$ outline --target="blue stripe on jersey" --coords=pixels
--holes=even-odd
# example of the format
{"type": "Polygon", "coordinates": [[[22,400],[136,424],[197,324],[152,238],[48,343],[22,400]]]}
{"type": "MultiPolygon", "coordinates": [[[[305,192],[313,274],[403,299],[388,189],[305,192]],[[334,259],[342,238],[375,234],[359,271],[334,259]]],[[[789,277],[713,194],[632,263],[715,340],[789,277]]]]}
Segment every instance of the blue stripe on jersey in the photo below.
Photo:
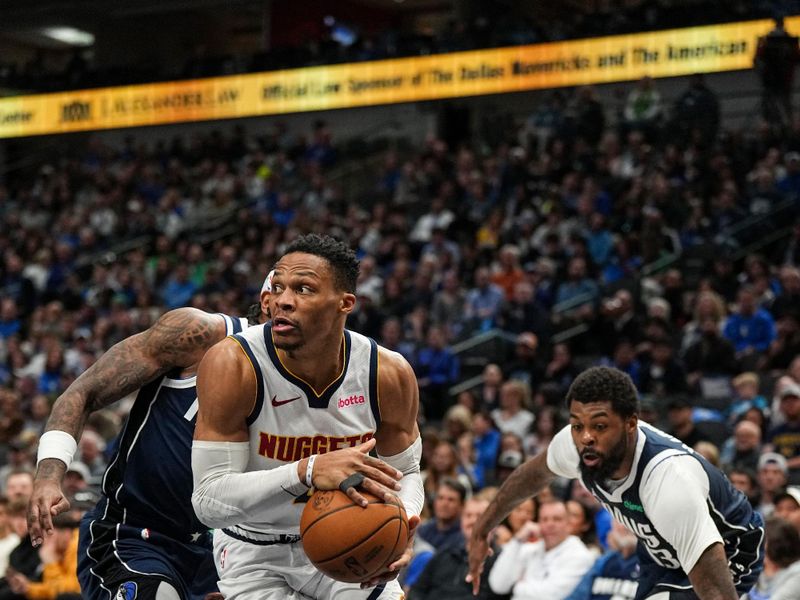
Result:
{"type": "Polygon", "coordinates": [[[232,318],[233,324],[233,334],[237,334],[242,332],[242,325],[241,320],[237,318],[232,318]]]}
{"type": "Polygon", "coordinates": [[[375,588],[370,594],[366,600],[377,600],[385,589],[385,583],[382,583],[375,588]]]}
{"type": "Polygon", "coordinates": [[[255,405],[252,411],[246,420],[248,426],[254,422],[262,410],[264,399],[264,391],[265,387],[263,379],[263,375],[257,359],[253,353],[246,339],[241,334],[233,334],[232,338],[236,340],[245,352],[251,364],[256,378],[257,386],[257,393],[255,405]]]}
{"type": "Polygon", "coordinates": [[[378,392],[378,348],[376,343],[373,339],[369,338],[370,346],[369,386],[370,405],[376,424],[376,428],[379,427],[381,421],[380,414],[380,410],[378,392]]]}
{"type": "Polygon", "coordinates": [[[305,393],[309,408],[327,409],[331,398],[341,385],[345,378],[348,371],[352,344],[349,331],[344,330],[344,365],[340,374],[319,396],[309,384],[286,369],[280,360],[273,342],[271,332],[271,326],[264,325],[264,343],[269,357],[275,367],[284,378],[301,389],[305,393]]]}
{"type": "Polygon", "coordinates": [[[232,317],[226,314],[220,313],[216,313],[224,319],[226,327],[226,336],[228,336],[239,333],[243,330],[242,319],[236,317],[232,317]]]}

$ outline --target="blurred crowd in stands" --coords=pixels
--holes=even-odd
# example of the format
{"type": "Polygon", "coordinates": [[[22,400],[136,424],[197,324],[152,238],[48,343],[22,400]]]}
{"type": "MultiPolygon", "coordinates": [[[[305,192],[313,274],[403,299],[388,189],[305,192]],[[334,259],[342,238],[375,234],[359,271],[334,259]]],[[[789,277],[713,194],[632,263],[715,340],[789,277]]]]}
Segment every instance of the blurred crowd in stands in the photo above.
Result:
{"type": "MultiPolygon", "coordinates": [[[[769,520],[767,535],[782,552],[770,558],[770,586],[800,558],[800,164],[800,124],[779,130],[766,123],[740,132],[720,122],[717,95],[696,75],[674,105],[665,106],[655,81],[643,78],[616,107],[603,105],[591,88],[551,92],[523,122],[498,117],[486,126],[487,135],[455,145],[433,134],[420,146],[387,148],[361,171],[323,120],[314,122],[306,136],[292,136],[280,123],[147,145],[133,135],[118,148],[95,139],[28,172],[11,173],[0,189],[0,490],[0,568],[26,531],[19,520],[31,483],[37,441],[55,398],[110,345],[151,325],[166,310],[184,305],[236,315],[257,300],[265,275],[285,244],[301,232],[324,232],[348,241],[361,257],[357,309],[348,325],[407,357],[420,381],[427,519],[417,533],[418,557],[403,578],[411,598],[467,598],[464,534],[510,471],[543,448],[565,422],[563,397],[574,376],[589,364],[610,364],[628,373],[641,393],[642,418],[662,427],[718,464],[769,520]],[[362,198],[350,195],[347,173],[369,188],[362,198]],[[500,345],[479,346],[482,339],[500,340],[500,345]]],[[[548,493],[514,511],[496,537],[500,551],[484,578],[483,597],[599,599],[595,579],[631,599],[635,544],[579,485],[558,481],[548,493]]],[[[64,486],[73,498],[94,491],[130,402],[92,415],[64,486]]],[[[32,568],[12,552],[8,587],[21,590],[15,572],[35,582],[45,565],[66,561],[61,555],[27,551],[32,568]]]]}
{"type": "Polygon", "coordinates": [[[44,92],[179,79],[208,77],[320,65],[432,54],[539,43],[766,18],[800,12],[798,0],[770,0],[727,2],[719,0],[686,0],[651,2],[640,0],[602,0],[594,2],[545,2],[523,9],[506,2],[477,2],[463,15],[442,19],[440,27],[422,26],[414,19],[376,31],[362,23],[337,19],[335,15],[328,16],[319,24],[318,35],[306,35],[294,44],[285,44],[252,54],[220,54],[202,43],[189,52],[182,69],[167,68],[162,61],[154,60],[132,64],[96,66],[92,52],[77,47],[69,57],[60,52],[37,51],[25,64],[0,60],[0,88],[44,92]]]}

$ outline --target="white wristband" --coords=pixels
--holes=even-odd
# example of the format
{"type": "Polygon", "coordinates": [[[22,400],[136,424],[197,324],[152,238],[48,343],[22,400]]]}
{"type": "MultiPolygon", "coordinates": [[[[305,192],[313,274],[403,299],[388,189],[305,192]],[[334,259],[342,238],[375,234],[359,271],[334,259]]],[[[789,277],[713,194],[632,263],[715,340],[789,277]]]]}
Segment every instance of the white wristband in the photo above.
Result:
{"type": "Polygon", "coordinates": [[[60,460],[65,464],[68,469],[78,448],[77,443],[73,436],[66,432],[61,430],[51,430],[44,433],[40,438],[39,443],[37,457],[37,466],[43,460],[53,458],[60,460]]]}
{"type": "Polygon", "coordinates": [[[314,463],[318,455],[314,453],[314,455],[309,456],[305,475],[305,482],[306,486],[310,488],[313,487],[313,480],[312,482],[313,474],[313,469],[314,463]]]}

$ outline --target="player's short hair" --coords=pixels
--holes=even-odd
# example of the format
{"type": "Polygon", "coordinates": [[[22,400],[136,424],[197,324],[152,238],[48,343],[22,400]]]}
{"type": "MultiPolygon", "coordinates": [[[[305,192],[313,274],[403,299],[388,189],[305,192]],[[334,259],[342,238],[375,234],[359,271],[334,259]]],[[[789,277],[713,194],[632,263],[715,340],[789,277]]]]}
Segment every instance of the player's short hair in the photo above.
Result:
{"type": "Polygon", "coordinates": [[[623,418],[627,418],[639,412],[638,397],[636,389],[631,379],[626,373],[614,368],[601,366],[590,368],[578,375],[569,388],[566,398],[567,409],[573,400],[584,404],[607,401],[611,403],[612,410],[623,418]]]}
{"type": "Polygon", "coordinates": [[[332,268],[334,283],[337,289],[351,293],[355,293],[357,281],[359,274],[359,262],[353,250],[344,243],[328,235],[320,235],[312,233],[298,237],[287,246],[284,255],[296,252],[306,253],[318,256],[326,260],[332,268]]]}

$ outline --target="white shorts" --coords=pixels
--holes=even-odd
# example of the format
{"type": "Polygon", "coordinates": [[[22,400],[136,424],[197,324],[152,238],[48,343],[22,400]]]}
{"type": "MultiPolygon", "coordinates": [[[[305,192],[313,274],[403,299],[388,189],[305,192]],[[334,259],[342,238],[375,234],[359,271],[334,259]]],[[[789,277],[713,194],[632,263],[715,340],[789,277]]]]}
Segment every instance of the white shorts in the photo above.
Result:
{"type": "Polygon", "coordinates": [[[403,600],[404,594],[396,579],[385,585],[362,590],[359,584],[338,582],[324,575],[311,564],[303,551],[302,542],[260,545],[234,538],[219,530],[214,531],[214,560],[220,579],[218,588],[227,600],[307,600],[403,600]]]}

